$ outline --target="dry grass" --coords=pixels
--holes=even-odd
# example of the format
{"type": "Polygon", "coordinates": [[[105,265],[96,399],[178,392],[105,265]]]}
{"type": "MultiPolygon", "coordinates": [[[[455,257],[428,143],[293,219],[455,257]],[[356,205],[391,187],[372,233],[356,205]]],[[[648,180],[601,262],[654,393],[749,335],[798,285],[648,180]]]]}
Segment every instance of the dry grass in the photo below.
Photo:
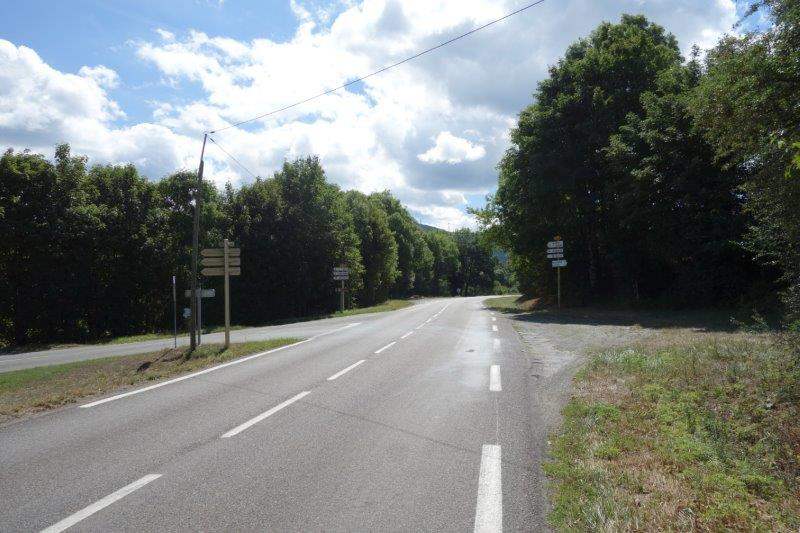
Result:
{"type": "Polygon", "coordinates": [[[249,354],[267,350],[295,342],[301,339],[284,338],[263,341],[232,344],[228,350],[217,344],[203,345],[190,355],[185,348],[119,357],[114,357],[0,373],[0,424],[32,414],[61,406],[95,395],[103,394],[148,382],[183,374],[249,354]]]}
{"type": "Polygon", "coordinates": [[[800,346],[797,339],[765,335],[697,333],[684,330],[655,336],[643,343],[598,352],[576,379],[576,393],[564,411],[564,426],[552,443],[552,459],[544,468],[553,482],[554,507],[550,518],[556,529],[574,531],[734,530],[747,531],[797,531],[800,526],[800,346]]]}

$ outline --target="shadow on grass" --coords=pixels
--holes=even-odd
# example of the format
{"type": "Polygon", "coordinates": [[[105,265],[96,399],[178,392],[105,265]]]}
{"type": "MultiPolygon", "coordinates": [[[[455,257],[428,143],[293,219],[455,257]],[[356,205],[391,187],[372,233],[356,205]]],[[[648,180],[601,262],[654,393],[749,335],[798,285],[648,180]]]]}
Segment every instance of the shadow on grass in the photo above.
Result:
{"type": "Polygon", "coordinates": [[[576,325],[615,326],[637,326],[652,329],[692,328],[699,331],[716,332],[729,332],[740,329],[735,320],[737,313],[729,310],[690,310],[686,311],[660,310],[615,309],[587,307],[585,308],[566,308],[561,310],[549,308],[527,311],[517,308],[492,308],[496,311],[507,315],[512,320],[529,323],[576,325]]]}

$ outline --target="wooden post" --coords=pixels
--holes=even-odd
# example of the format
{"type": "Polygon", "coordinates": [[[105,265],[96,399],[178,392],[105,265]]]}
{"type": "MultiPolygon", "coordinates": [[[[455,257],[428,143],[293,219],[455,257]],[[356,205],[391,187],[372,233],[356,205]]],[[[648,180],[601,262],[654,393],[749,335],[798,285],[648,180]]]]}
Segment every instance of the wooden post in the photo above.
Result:
{"type": "Polygon", "coordinates": [[[561,277],[560,275],[561,267],[557,267],[557,293],[558,309],[562,308],[561,307],[561,283],[560,279],[561,277]]]}
{"type": "Polygon", "coordinates": [[[229,284],[229,243],[228,239],[224,239],[223,245],[224,281],[224,303],[225,311],[224,309],[225,319],[225,349],[228,349],[230,345],[230,307],[229,284]]]}

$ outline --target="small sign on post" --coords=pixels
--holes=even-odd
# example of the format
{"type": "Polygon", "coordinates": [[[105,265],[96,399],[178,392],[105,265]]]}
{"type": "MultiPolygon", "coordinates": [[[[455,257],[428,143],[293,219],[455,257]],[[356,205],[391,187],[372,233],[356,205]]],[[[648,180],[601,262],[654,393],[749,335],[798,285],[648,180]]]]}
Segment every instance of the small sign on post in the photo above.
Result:
{"type": "Polygon", "coordinates": [[[204,257],[201,262],[203,267],[201,274],[205,276],[224,276],[224,303],[225,325],[225,349],[229,348],[230,344],[230,301],[229,278],[231,276],[241,274],[241,261],[240,257],[241,253],[241,249],[237,248],[232,248],[228,239],[224,239],[222,248],[211,248],[202,250],[200,254],[204,257]]]}
{"type": "Polygon", "coordinates": [[[552,267],[557,269],[557,303],[559,310],[561,306],[561,284],[560,280],[561,276],[561,268],[567,266],[567,262],[565,259],[565,244],[560,236],[555,236],[553,240],[547,243],[547,258],[551,260],[552,267]]]}
{"type": "Polygon", "coordinates": [[[333,279],[336,281],[341,281],[341,286],[337,289],[340,294],[340,306],[342,313],[345,309],[345,294],[346,290],[345,283],[349,278],[349,268],[344,266],[338,267],[333,267],[333,279]]]}

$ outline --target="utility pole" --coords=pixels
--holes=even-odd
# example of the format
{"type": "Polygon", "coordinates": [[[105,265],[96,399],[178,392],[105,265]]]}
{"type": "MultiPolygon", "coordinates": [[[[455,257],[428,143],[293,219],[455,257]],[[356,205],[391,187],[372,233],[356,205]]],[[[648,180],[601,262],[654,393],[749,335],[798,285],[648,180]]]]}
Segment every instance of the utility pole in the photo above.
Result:
{"type": "Polygon", "coordinates": [[[177,306],[176,283],[176,277],[174,274],[172,277],[172,285],[173,307],[173,318],[174,340],[174,348],[177,348],[177,306]]]}
{"type": "Polygon", "coordinates": [[[229,277],[229,241],[226,237],[223,242],[223,252],[224,284],[224,298],[225,342],[225,349],[230,348],[230,300],[229,277]]]}
{"type": "Polygon", "coordinates": [[[202,186],[204,162],[203,159],[208,134],[204,134],[204,136],[197,176],[197,183],[194,194],[194,210],[192,264],[191,287],[191,315],[190,348],[192,351],[196,349],[198,341],[197,321],[198,313],[198,308],[196,296],[198,285],[198,265],[199,243],[199,234],[200,214],[202,199],[202,186]]]}

